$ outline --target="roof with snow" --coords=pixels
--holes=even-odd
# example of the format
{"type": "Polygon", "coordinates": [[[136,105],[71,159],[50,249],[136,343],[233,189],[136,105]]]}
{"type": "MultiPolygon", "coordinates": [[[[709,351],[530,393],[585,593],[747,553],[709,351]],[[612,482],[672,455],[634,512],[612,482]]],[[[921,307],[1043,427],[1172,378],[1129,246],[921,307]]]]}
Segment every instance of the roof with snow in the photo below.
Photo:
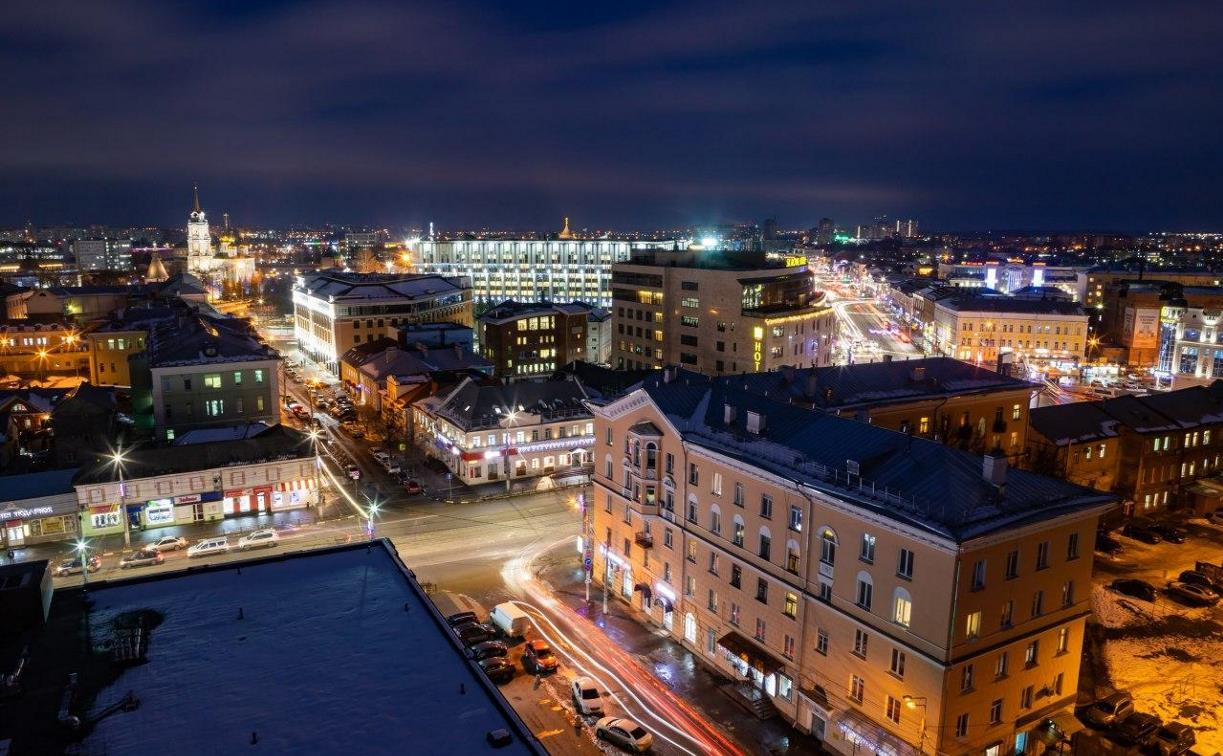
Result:
{"type": "Polygon", "coordinates": [[[1174,432],[1223,422],[1223,380],[1217,380],[1209,386],[1197,386],[1145,396],[1126,395],[1106,400],[1034,408],[1030,415],[1031,427],[1051,442],[1059,446],[1118,435],[1123,427],[1140,434],[1174,432]]]}
{"type": "Polygon", "coordinates": [[[474,353],[471,349],[458,344],[431,348],[401,348],[393,343],[378,354],[366,356],[359,365],[360,372],[375,381],[382,381],[391,376],[400,377],[431,374],[436,372],[473,370],[490,374],[494,367],[488,359],[474,353]]]}
{"type": "Polygon", "coordinates": [[[196,429],[190,430],[177,437],[171,445],[177,447],[187,446],[204,443],[241,440],[254,438],[268,430],[270,426],[262,422],[252,422],[220,427],[196,429]]]}
{"type": "Polygon", "coordinates": [[[1059,315],[1084,315],[1083,307],[1078,303],[1046,299],[1018,299],[1007,297],[970,296],[952,297],[944,306],[959,312],[982,312],[1059,315]]]}
{"type": "Polygon", "coordinates": [[[984,478],[982,457],[929,440],[805,408],[742,390],[733,384],[682,371],[647,377],[642,387],[687,443],[700,446],[849,502],[870,512],[959,542],[1043,519],[1111,505],[1117,497],[1019,469],[1008,470],[1004,487],[995,486],[984,478]],[[765,430],[756,434],[747,429],[747,414],[759,413],[765,430]],[[726,404],[734,408],[733,418],[727,423],[726,404]]]}
{"type": "MultiPolygon", "coordinates": [[[[542,754],[546,752],[498,691],[465,656],[457,640],[388,541],[381,541],[170,572],[121,581],[90,581],[90,626],[96,639],[120,635],[119,625],[141,615],[148,618],[148,653],[146,662],[117,669],[117,678],[97,693],[91,714],[133,691],[141,706],[103,718],[84,738],[83,751],[94,753],[159,753],[171,749],[218,753],[254,752],[277,753],[443,754],[542,754]],[[486,740],[488,731],[508,729],[513,742],[496,750],[486,740]]],[[[60,590],[51,609],[70,612],[77,602],[60,590]]]]}
{"type": "Polygon", "coordinates": [[[199,364],[224,364],[236,362],[274,360],[280,357],[279,353],[260,339],[250,322],[244,319],[228,317],[216,318],[192,312],[175,318],[160,320],[152,325],[148,339],[148,359],[150,368],[199,364]]]}
{"type": "MultiPolygon", "coordinates": [[[[468,378],[438,402],[424,405],[465,431],[514,426],[509,416],[536,415],[545,423],[566,419],[590,419],[592,414],[583,402],[587,397],[580,384],[574,381],[553,379],[515,382],[505,385],[481,385],[468,378]]],[[[526,424],[525,416],[520,423],[526,424]]]]}
{"type": "Polygon", "coordinates": [[[541,302],[523,302],[512,300],[506,300],[484,312],[479,319],[482,323],[492,323],[501,324],[532,316],[552,314],[577,315],[584,315],[589,316],[594,308],[590,305],[579,302],[563,303],[541,302]]]}
{"type": "Polygon", "coordinates": [[[458,294],[470,288],[465,279],[429,274],[391,274],[329,272],[306,274],[299,279],[299,288],[312,296],[333,301],[358,299],[410,299],[427,298],[449,294],[458,294]]]}

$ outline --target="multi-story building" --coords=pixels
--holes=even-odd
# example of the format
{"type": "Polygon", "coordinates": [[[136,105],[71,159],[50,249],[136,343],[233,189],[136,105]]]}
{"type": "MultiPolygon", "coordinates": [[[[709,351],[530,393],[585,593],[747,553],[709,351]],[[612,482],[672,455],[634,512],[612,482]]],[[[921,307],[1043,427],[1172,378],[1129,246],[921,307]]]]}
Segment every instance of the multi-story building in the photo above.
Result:
{"type": "Polygon", "coordinates": [[[773,371],[726,377],[720,380],[759,395],[785,399],[791,403],[951,445],[971,452],[1004,454],[1012,464],[1019,464],[1026,447],[1029,407],[1038,385],[953,358],[938,357],[911,360],[799,369],[787,367],[773,371]]]}
{"type": "Polygon", "coordinates": [[[1196,296],[1191,289],[1183,296],[1168,300],[1160,310],[1159,354],[1155,367],[1159,377],[1170,379],[1173,388],[1208,384],[1223,377],[1223,324],[1223,289],[1211,289],[1212,307],[1190,306],[1188,297],[1193,296],[1200,301],[1204,297],[1196,296]]]}
{"type": "Polygon", "coordinates": [[[635,242],[606,239],[577,239],[569,232],[568,222],[556,239],[493,239],[438,241],[428,240],[418,242],[410,252],[416,271],[446,276],[471,276],[474,299],[481,305],[492,305],[509,299],[522,301],[545,300],[556,302],[582,301],[606,307],[611,305],[611,265],[629,259],[631,249],[642,246],[671,248],[675,242],[635,242]]]}
{"type": "Polygon", "coordinates": [[[1177,338],[1187,327],[1190,332],[1203,330],[1201,324],[1195,326],[1192,321],[1223,309],[1223,287],[1191,286],[1159,281],[1124,281],[1104,288],[1096,314],[1099,320],[1098,333],[1102,340],[1123,350],[1123,358],[1129,365],[1142,368],[1159,365],[1162,373],[1169,378],[1177,371],[1172,359],[1177,338]],[[1181,326],[1180,321],[1187,311],[1199,310],[1203,315],[1189,317],[1189,323],[1181,326]]]}
{"type": "Polygon", "coordinates": [[[172,440],[189,429],[257,422],[273,425],[280,421],[279,370],[281,357],[277,351],[261,341],[247,320],[232,318],[215,318],[192,314],[159,321],[149,331],[146,350],[129,358],[132,387],[132,407],[138,429],[151,432],[159,439],[172,440]]]}
{"type": "Polygon", "coordinates": [[[595,482],[584,545],[593,561],[594,584],[630,604],[644,622],[656,624],[720,674],[738,680],[746,695],[770,702],[782,715],[838,753],[1038,753],[1072,719],[1090,594],[1093,540],[1100,515],[1113,505],[1114,497],[1006,466],[1005,458],[976,456],[937,443],[741,391],[739,386],[669,369],[618,400],[595,409],[595,482]]]}
{"type": "Polygon", "coordinates": [[[88,346],[89,356],[90,381],[95,385],[132,386],[129,358],[145,350],[149,331],[159,322],[188,313],[183,307],[164,306],[131,308],[116,314],[93,330],[82,334],[82,338],[88,346]]]}
{"type": "Polygon", "coordinates": [[[444,462],[456,478],[469,485],[554,474],[572,470],[581,470],[590,464],[593,444],[593,425],[591,412],[585,405],[587,395],[578,382],[564,379],[484,385],[468,378],[447,393],[422,399],[413,404],[414,440],[425,453],[444,462]]]}
{"type": "Polygon", "coordinates": [[[587,341],[585,353],[585,361],[600,365],[610,365],[613,338],[612,334],[614,326],[612,319],[611,311],[599,308],[595,308],[589,313],[587,325],[587,341]]]}
{"type": "Polygon", "coordinates": [[[470,279],[460,276],[352,273],[329,271],[301,275],[296,278],[293,289],[295,336],[302,352],[334,373],[339,373],[339,358],[353,346],[385,336],[388,328],[405,324],[431,322],[452,322],[471,327],[473,323],[470,279]]]}
{"type": "Polygon", "coordinates": [[[769,370],[785,365],[802,367],[830,365],[837,320],[822,291],[815,288],[813,273],[803,264],[790,267],[775,265],[765,255],[728,253],[692,248],[684,251],[636,251],[630,261],[613,266],[613,365],[619,369],[659,368],[665,364],[676,364],[711,375],[769,370]]]}
{"type": "Polygon", "coordinates": [[[928,353],[940,354],[971,362],[995,364],[1001,354],[1010,354],[1020,361],[1042,364],[1075,366],[1084,359],[1088,337],[1088,319],[1080,303],[1051,300],[1038,300],[983,296],[939,297],[934,304],[933,320],[926,323],[923,346],[928,353]]]}
{"type": "Polygon", "coordinates": [[[493,363],[461,345],[429,347],[418,345],[405,348],[388,339],[372,343],[383,347],[372,351],[354,347],[342,357],[342,373],[345,382],[353,393],[358,407],[368,407],[372,412],[382,413],[387,405],[401,397],[390,387],[395,386],[401,390],[413,383],[426,383],[430,376],[441,373],[492,375],[493,363]]]}
{"type": "Polygon", "coordinates": [[[266,426],[257,423],[218,430],[193,439],[190,433],[173,446],[140,447],[126,451],[121,485],[117,467],[108,456],[84,467],[75,482],[83,535],[90,537],[121,533],[126,529],[156,528],[216,520],[232,515],[267,513],[310,506],[316,502],[321,479],[311,441],[302,433],[282,425],[266,426]]]}
{"type": "Polygon", "coordinates": [[[73,242],[72,246],[79,270],[83,272],[96,271],[127,271],[132,269],[131,240],[123,239],[81,239],[73,242]]]}
{"type": "Polygon", "coordinates": [[[484,312],[478,322],[480,352],[494,365],[495,375],[508,378],[528,378],[549,375],[557,368],[577,360],[592,360],[587,351],[589,318],[594,308],[581,302],[555,304],[551,303],[519,302],[510,300],[501,303],[484,312]]]}
{"type": "Polygon", "coordinates": [[[1167,509],[1194,505],[1202,511],[1211,511],[1223,503],[1223,495],[1216,494],[1210,502],[1201,501],[1189,491],[1198,480],[1218,475],[1223,458],[1223,380],[1208,386],[1198,386],[1140,397],[1128,395],[1101,401],[1034,408],[1030,413],[1029,454],[1031,467],[1080,484],[1115,493],[1122,499],[1124,514],[1151,515],[1167,509]]]}
{"type": "Polygon", "coordinates": [[[942,262],[938,264],[938,277],[952,286],[972,289],[976,288],[993,290],[1003,294],[1011,294],[1027,288],[1051,287],[1059,290],[1076,302],[1084,302],[1088,285],[1088,266],[1050,266],[1043,263],[1031,263],[988,260],[984,261],[942,262]]]}
{"type": "Polygon", "coordinates": [[[1087,275],[1087,290],[1083,301],[1089,309],[1103,309],[1106,299],[1106,293],[1109,288],[1125,282],[1174,283],[1186,286],[1217,287],[1223,284],[1223,273],[1202,270],[1164,269],[1142,270],[1101,268],[1092,268],[1087,275]]]}
{"type": "Polygon", "coordinates": [[[76,327],[60,322],[19,322],[0,325],[0,373],[25,377],[45,378],[51,375],[87,375],[89,371],[89,361],[88,348],[81,338],[81,331],[76,327]]]}

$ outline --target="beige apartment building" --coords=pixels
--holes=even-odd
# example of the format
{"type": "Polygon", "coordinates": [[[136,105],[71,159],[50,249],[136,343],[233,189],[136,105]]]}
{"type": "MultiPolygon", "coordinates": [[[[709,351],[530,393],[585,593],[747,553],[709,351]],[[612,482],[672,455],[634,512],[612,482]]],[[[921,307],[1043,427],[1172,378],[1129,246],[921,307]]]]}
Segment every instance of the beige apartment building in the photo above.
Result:
{"type": "Polygon", "coordinates": [[[696,247],[677,251],[635,249],[629,261],[612,265],[612,363],[619,369],[658,368],[665,364],[676,364],[710,375],[763,371],[787,365],[798,367],[831,365],[836,326],[835,315],[805,264],[787,266],[785,259],[772,260],[761,254],[723,252],[696,247]]]}
{"type": "Polygon", "coordinates": [[[1029,300],[995,297],[966,296],[940,299],[934,306],[933,319],[926,322],[925,342],[927,351],[971,362],[994,364],[1001,354],[1012,354],[1019,360],[1074,367],[1085,358],[1088,335],[1088,317],[1079,303],[1056,300],[1029,300]]]}
{"type": "Polygon", "coordinates": [[[710,667],[737,681],[740,695],[774,706],[783,717],[837,753],[1036,754],[1071,731],[1085,621],[1089,613],[1092,544],[1097,521],[1115,497],[1008,467],[1004,458],[979,457],[941,444],[758,396],[686,371],[667,370],[618,400],[595,409],[595,484],[588,535],[595,586],[632,605],[642,621],[658,625],[710,667]]]}

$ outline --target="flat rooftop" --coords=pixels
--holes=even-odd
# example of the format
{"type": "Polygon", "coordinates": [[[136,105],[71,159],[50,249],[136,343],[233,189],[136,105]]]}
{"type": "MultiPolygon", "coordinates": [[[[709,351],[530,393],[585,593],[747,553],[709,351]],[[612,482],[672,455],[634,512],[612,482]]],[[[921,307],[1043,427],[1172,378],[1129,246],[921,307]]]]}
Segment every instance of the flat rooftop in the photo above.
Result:
{"type": "MultiPolygon", "coordinates": [[[[508,729],[514,742],[496,751],[509,754],[545,753],[500,694],[465,656],[441,617],[389,545],[381,541],[194,570],[110,583],[91,583],[89,594],[95,603],[89,617],[95,657],[117,624],[141,612],[161,620],[150,632],[146,662],[115,671],[97,693],[87,715],[133,691],[140,707],[103,718],[83,740],[84,752],[116,754],[179,753],[230,753],[257,748],[262,753],[483,753],[495,750],[485,740],[489,730],[508,729]]],[[[79,594],[60,590],[52,606],[61,601],[80,622],[79,594]]],[[[79,656],[79,644],[49,651],[79,656]]]]}

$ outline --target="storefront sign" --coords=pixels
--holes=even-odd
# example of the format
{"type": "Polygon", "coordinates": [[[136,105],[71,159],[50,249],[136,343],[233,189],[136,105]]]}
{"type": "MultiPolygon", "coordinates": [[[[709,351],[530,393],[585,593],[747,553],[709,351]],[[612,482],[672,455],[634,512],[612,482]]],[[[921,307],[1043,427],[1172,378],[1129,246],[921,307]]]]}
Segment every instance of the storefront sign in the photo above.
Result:
{"type": "Polygon", "coordinates": [[[54,514],[52,506],[40,506],[42,507],[19,508],[0,510],[0,517],[23,520],[39,518],[54,514]]]}
{"type": "Polygon", "coordinates": [[[159,525],[174,523],[174,509],[172,499],[159,499],[149,501],[145,508],[144,515],[146,525],[159,525]]]}
{"type": "Polygon", "coordinates": [[[173,498],[173,503],[178,504],[189,504],[210,501],[219,501],[222,497],[221,493],[217,491],[212,491],[199,494],[189,494],[178,496],[173,498]]]}

